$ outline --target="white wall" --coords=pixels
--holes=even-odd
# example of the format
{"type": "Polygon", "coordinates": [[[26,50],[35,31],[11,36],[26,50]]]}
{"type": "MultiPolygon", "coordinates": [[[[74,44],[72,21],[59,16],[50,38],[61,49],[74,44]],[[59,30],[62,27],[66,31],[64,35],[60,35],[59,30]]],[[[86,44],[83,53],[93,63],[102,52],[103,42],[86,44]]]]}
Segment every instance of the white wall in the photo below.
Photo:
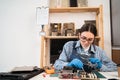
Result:
{"type": "MultiPolygon", "coordinates": [[[[0,72],[5,71],[10,71],[13,67],[17,66],[30,65],[34,65],[39,66],[40,64],[40,39],[39,32],[40,28],[36,23],[36,7],[41,6],[48,5],[47,2],[47,0],[0,0],[0,72]]],[[[109,7],[108,9],[109,4],[109,0],[89,0],[89,5],[92,5],[99,6],[99,4],[103,4],[104,8],[104,26],[105,44],[105,48],[106,52],[110,55],[111,51],[111,39],[110,32],[109,15],[109,7]]]]}
{"type": "Polygon", "coordinates": [[[36,23],[36,7],[43,6],[47,4],[47,1],[43,0],[44,1],[38,0],[0,0],[0,72],[3,71],[10,71],[13,67],[18,66],[22,66],[27,65],[25,66],[33,65],[40,66],[40,39],[39,32],[40,28],[36,23]]]}

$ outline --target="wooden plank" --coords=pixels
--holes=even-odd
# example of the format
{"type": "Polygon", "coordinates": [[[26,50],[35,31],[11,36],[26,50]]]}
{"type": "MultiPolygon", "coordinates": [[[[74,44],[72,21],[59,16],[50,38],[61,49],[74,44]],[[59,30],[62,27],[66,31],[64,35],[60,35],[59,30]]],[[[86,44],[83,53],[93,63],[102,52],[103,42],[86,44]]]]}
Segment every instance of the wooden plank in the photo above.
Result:
{"type": "Polygon", "coordinates": [[[103,30],[104,32],[103,27],[103,7],[104,6],[100,5],[100,9],[99,13],[100,11],[99,17],[99,21],[100,19],[99,24],[99,35],[101,39],[100,42],[100,44],[99,44],[102,49],[104,49],[104,34],[103,30]]]}
{"type": "MultiPolygon", "coordinates": [[[[45,36],[46,39],[75,39],[73,38],[77,39],[79,37],[77,36],[45,36]]],[[[94,38],[98,38],[101,39],[99,38],[101,37],[97,36],[94,38]]]]}
{"type": "Polygon", "coordinates": [[[49,9],[50,13],[58,13],[71,12],[94,12],[99,13],[99,7],[67,7],[65,8],[51,8],[49,9]]]}
{"type": "Polygon", "coordinates": [[[41,36],[41,50],[40,57],[41,57],[40,62],[40,64],[41,62],[40,67],[43,68],[43,61],[44,49],[44,38],[45,37],[41,36]]]}

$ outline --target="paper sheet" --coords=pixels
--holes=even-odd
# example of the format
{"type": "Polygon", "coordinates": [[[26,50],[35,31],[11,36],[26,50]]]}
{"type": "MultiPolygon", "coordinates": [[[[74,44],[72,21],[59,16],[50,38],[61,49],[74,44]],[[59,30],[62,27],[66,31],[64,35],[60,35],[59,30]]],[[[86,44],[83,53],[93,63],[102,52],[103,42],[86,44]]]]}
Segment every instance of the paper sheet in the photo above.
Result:
{"type": "Polygon", "coordinates": [[[46,7],[42,6],[44,7],[37,7],[36,10],[37,23],[37,24],[42,25],[48,24],[48,21],[49,9],[50,8],[46,7]]]}

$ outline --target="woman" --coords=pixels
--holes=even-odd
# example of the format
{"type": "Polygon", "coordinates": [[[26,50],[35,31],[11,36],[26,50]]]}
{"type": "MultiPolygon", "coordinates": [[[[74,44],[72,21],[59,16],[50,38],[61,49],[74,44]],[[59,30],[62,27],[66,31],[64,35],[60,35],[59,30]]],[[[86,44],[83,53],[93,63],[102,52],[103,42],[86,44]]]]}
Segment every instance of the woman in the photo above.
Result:
{"type": "Polygon", "coordinates": [[[77,41],[70,41],[65,44],[63,48],[62,52],[59,57],[60,58],[56,60],[54,65],[55,69],[59,70],[63,69],[64,66],[69,66],[79,69],[83,69],[83,66],[89,63],[91,63],[94,67],[95,68],[100,70],[101,71],[116,71],[117,69],[116,65],[112,60],[108,58],[105,52],[99,47],[94,44],[95,36],[97,36],[97,30],[95,26],[96,25],[94,25],[90,23],[86,23],[88,24],[84,24],[81,28],[80,30],[79,28],[78,34],[79,40],[77,41]]]}

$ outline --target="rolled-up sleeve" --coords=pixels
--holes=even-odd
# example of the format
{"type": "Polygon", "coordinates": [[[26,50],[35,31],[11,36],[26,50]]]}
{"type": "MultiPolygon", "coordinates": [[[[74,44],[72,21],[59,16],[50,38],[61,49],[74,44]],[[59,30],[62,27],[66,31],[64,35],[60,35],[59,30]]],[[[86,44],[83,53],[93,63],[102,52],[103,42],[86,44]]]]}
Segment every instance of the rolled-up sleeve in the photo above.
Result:
{"type": "Polygon", "coordinates": [[[102,65],[101,71],[117,71],[117,67],[115,63],[109,58],[108,58],[106,54],[104,54],[102,59],[103,67],[102,65]]]}
{"type": "Polygon", "coordinates": [[[71,51],[72,53],[72,44],[73,43],[70,42],[66,43],[63,47],[63,49],[61,55],[60,53],[59,59],[56,60],[54,64],[55,69],[60,70],[65,66],[68,64],[68,56],[69,58],[71,51]]]}
{"type": "Polygon", "coordinates": [[[98,48],[97,52],[98,50],[99,59],[100,59],[102,63],[102,66],[100,70],[101,71],[107,72],[110,71],[108,72],[115,71],[117,70],[117,65],[109,58],[105,52],[105,51],[100,48],[98,48]]]}

